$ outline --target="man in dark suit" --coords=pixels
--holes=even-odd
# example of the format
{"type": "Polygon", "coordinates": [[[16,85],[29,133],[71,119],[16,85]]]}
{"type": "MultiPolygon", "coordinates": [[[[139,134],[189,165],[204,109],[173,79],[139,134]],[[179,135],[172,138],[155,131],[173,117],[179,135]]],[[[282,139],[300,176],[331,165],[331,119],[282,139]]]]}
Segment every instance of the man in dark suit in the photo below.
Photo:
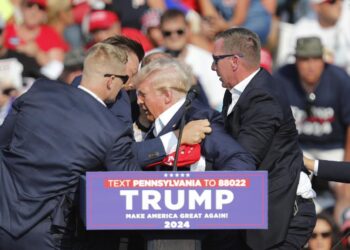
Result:
{"type": "Polygon", "coordinates": [[[5,124],[9,121],[13,126],[6,145],[2,144],[0,154],[0,177],[1,181],[0,198],[0,249],[12,250],[16,249],[70,249],[74,243],[72,239],[75,231],[73,210],[80,175],[89,170],[108,170],[121,171],[140,170],[131,149],[132,139],[132,131],[106,108],[106,104],[114,102],[117,94],[123,85],[128,79],[126,72],[126,65],[128,61],[128,55],[123,49],[107,44],[96,44],[89,51],[84,63],[84,68],[82,80],[80,87],[76,88],[53,81],[45,80],[37,80],[30,90],[15,101],[12,114],[5,120],[5,124]]]}
{"type": "Polygon", "coordinates": [[[226,91],[223,110],[226,130],[248,151],[253,155],[259,170],[268,170],[269,183],[268,206],[268,230],[247,230],[244,236],[248,248],[257,249],[300,249],[307,241],[312,232],[316,220],[315,215],[314,205],[311,199],[314,194],[306,174],[301,172],[303,165],[302,153],[298,145],[298,135],[288,100],[282,90],[267,71],[260,69],[260,41],[256,34],[244,28],[233,28],[221,33],[216,37],[214,45],[212,70],[216,71],[226,91]],[[298,186],[300,176],[305,185],[298,186]],[[305,187],[310,187],[306,191],[305,187]]]}
{"type": "MultiPolygon", "coordinates": [[[[147,114],[151,114],[155,119],[154,124],[154,128],[149,131],[152,137],[158,137],[175,130],[179,128],[181,118],[184,114],[187,122],[192,120],[207,119],[210,121],[212,132],[206,136],[201,143],[201,154],[206,161],[201,160],[188,167],[193,171],[203,171],[207,169],[224,170],[255,170],[254,160],[251,155],[247,152],[232,138],[225,132],[221,115],[217,112],[203,105],[199,101],[194,100],[191,106],[185,114],[185,100],[186,94],[194,82],[194,77],[185,65],[175,59],[169,58],[162,58],[155,60],[140,70],[135,81],[138,95],[138,102],[140,106],[147,114]]],[[[176,148],[177,142],[169,141],[168,145],[174,149],[176,148]]],[[[200,136],[205,137],[203,132],[200,136]]]]}

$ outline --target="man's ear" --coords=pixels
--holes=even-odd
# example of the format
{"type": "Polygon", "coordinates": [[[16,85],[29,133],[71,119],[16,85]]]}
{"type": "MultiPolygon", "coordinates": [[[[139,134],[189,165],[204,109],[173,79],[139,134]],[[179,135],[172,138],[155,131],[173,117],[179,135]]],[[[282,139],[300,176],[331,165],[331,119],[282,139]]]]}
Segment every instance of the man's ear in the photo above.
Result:
{"type": "Polygon", "coordinates": [[[106,78],[106,85],[108,90],[112,89],[113,79],[111,77],[107,77],[109,78],[106,78]]]}
{"type": "Polygon", "coordinates": [[[165,91],[163,92],[166,104],[168,104],[172,102],[173,100],[173,92],[169,89],[165,89],[167,90],[163,90],[165,91]]]}
{"type": "Polygon", "coordinates": [[[234,57],[234,56],[230,58],[230,62],[232,70],[235,71],[237,70],[239,65],[238,66],[238,61],[236,57],[234,57]]]}

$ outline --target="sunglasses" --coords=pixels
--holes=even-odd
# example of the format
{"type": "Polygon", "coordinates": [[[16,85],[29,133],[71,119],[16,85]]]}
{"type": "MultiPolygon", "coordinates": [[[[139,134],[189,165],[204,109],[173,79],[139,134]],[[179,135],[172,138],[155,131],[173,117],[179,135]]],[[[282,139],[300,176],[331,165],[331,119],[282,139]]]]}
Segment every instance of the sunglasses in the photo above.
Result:
{"type": "Polygon", "coordinates": [[[230,57],[242,57],[240,58],[245,57],[241,54],[224,54],[226,55],[211,56],[213,57],[213,61],[215,65],[217,65],[219,61],[225,58],[230,57]]]}
{"type": "Polygon", "coordinates": [[[39,10],[46,11],[46,7],[37,3],[33,2],[28,2],[24,5],[28,8],[32,8],[33,6],[37,6],[39,10]]]}
{"type": "Polygon", "coordinates": [[[179,36],[182,36],[185,32],[185,30],[183,29],[177,29],[179,30],[171,31],[162,31],[163,36],[165,37],[169,37],[174,33],[175,33],[179,36]]]}
{"type": "Polygon", "coordinates": [[[323,3],[334,4],[335,4],[337,0],[324,0],[323,3]]]}
{"type": "Polygon", "coordinates": [[[328,232],[314,233],[313,234],[312,232],[311,239],[315,239],[319,236],[321,236],[321,238],[329,238],[331,236],[331,232],[329,230],[328,232]]]}
{"type": "Polygon", "coordinates": [[[124,75],[108,74],[104,74],[104,77],[108,78],[112,77],[112,79],[117,78],[121,79],[124,85],[125,84],[126,84],[129,78],[129,77],[128,75],[124,75]]]}

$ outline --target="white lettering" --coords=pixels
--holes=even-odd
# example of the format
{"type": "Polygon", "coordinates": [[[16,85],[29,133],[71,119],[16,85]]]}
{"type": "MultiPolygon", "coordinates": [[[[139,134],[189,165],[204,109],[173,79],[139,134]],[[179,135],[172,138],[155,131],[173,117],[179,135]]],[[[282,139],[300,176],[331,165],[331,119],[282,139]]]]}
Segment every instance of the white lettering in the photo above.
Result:
{"type": "Polygon", "coordinates": [[[165,190],[165,199],[164,197],[165,203],[165,207],[166,207],[171,210],[180,210],[183,206],[184,208],[185,196],[185,190],[178,190],[177,203],[175,204],[172,203],[172,191],[170,190],[165,190]]]}
{"type": "Polygon", "coordinates": [[[216,209],[221,210],[223,207],[223,205],[228,204],[232,202],[234,198],[234,196],[232,192],[228,190],[217,190],[216,195],[216,209]]]}
{"type": "Polygon", "coordinates": [[[128,210],[132,210],[133,208],[133,196],[138,196],[139,193],[138,190],[121,190],[120,192],[120,196],[125,196],[126,198],[126,203],[125,201],[126,207],[125,205],[127,211],[128,210]]]}
{"type": "Polygon", "coordinates": [[[211,190],[205,190],[201,193],[203,194],[198,194],[196,190],[189,190],[189,197],[190,197],[188,202],[189,210],[194,210],[196,209],[196,205],[197,203],[200,207],[204,202],[205,209],[207,210],[211,209],[211,190]]]}
{"type": "Polygon", "coordinates": [[[161,195],[158,191],[154,190],[143,190],[142,193],[142,208],[143,210],[147,210],[151,207],[150,206],[155,210],[161,210],[161,208],[158,203],[161,199],[161,195]]]}

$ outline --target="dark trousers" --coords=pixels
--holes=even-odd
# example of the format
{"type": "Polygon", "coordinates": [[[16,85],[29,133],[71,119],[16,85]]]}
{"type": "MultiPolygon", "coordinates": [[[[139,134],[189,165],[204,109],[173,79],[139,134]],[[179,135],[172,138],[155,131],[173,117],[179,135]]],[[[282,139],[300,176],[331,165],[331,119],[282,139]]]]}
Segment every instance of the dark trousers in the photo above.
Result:
{"type": "Polygon", "coordinates": [[[84,249],[83,246],[82,241],[77,238],[74,234],[75,232],[73,227],[66,227],[64,228],[52,225],[52,221],[51,217],[46,217],[31,229],[27,232],[19,237],[15,237],[10,234],[6,231],[0,228],[0,250],[80,250],[84,249]]]}
{"type": "Polygon", "coordinates": [[[295,214],[290,222],[287,234],[285,241],[281,244],[275,247],[271,248],[272,249],[285,250],[289,250],[293,249],[298,250],[302,249],[309,239],[312,233],[316,223],[317,218],[316,215],[314,202],[310,199],[304,199],[298,196],[296,200],[295,209],[295,214]]]}
{"type": "MultiPolygon", "coordinates": [[[[274,246],[268,249],[289,250],[300,250],[306,244],[312,233],[316,222],[316,218],[315,205],[311,199],[304,199],[300,197],[297,197],[295,205],[295,215],[292,217],[285,240],[281,244],[274,246]]],[[[244,232],[241,230],[230,230],[226,231],[220,230],[211,234],[203,241],[202,246],[203,250],[227,250],[240,249],[242,250],[251,249],[244,243],[241,242],[244,241],[244,232]]]]}
{"type": "Polygon", "coordinates": [[[202,242],[202,250],[232,250],[236,249],[243,250],[248,250],[250,249],[246,244],[244,241],[244,230],[212,230],[214,231],[209,231],[207,236],[202,242]]]}
{"type": "Polygon", "coordinates": [[[53,250],[51,249],[69,250],[73,249],[73,243],[72,239],[63,232],[57,228],[56,229],[51,226],[52,223],[51,218],[47,217],[36,225],[29,231],[23,235],[19,237],[14,237],[10,234],[1,228],[0,229],[0,250],[53,250]]]}

